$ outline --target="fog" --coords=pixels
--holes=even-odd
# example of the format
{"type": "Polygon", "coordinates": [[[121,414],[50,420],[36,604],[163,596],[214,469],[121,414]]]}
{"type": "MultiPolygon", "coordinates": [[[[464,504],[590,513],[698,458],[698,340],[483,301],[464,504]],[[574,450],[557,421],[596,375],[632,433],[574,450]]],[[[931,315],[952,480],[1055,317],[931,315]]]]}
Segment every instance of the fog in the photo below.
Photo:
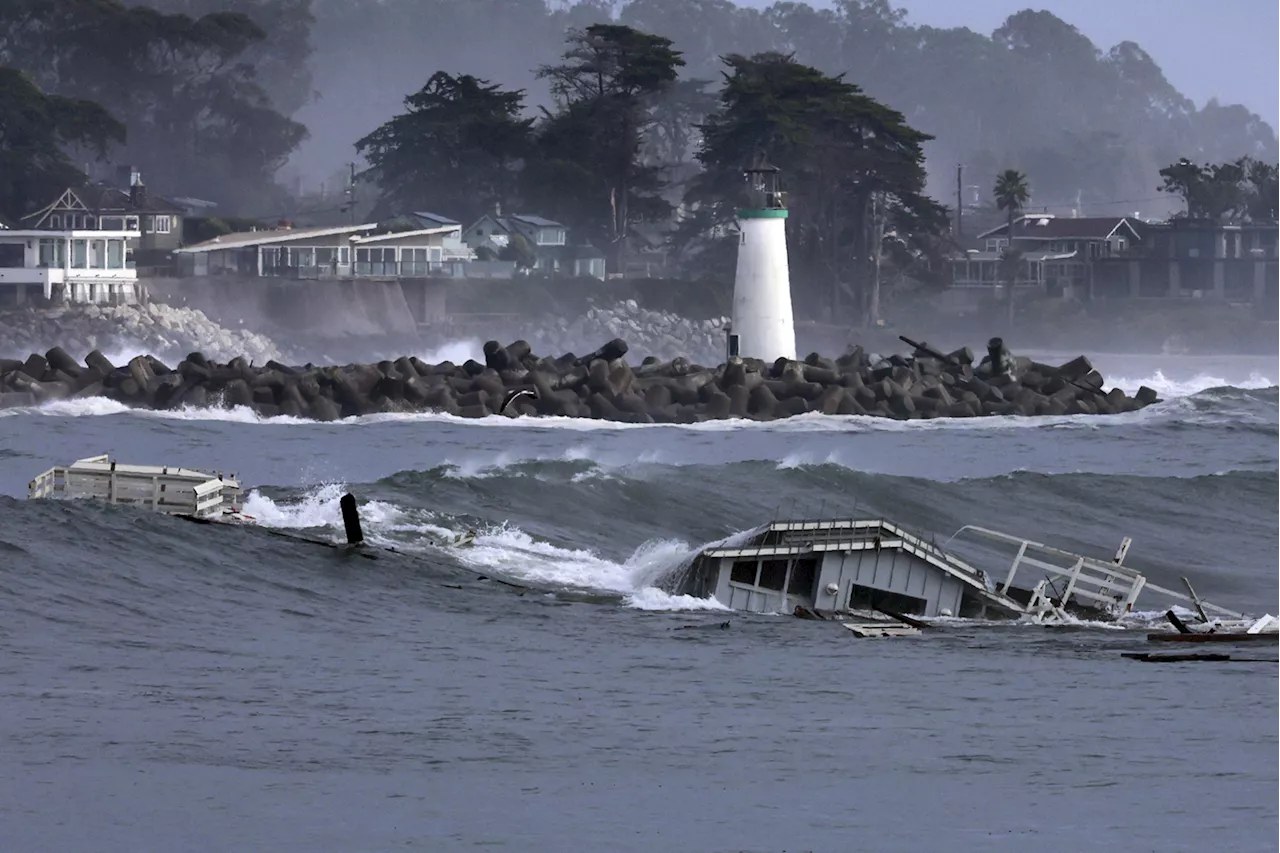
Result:
{"type": "Polygon", "coordinates": [[[1151,4],[1060,1],[1037,4],[1094,39],[1101,57],[1123,42],[1137,43],[1133,73],[1168,121],[1199,124],[1185,133],[1115,112],[1115,104],[1073,104],[1091,85],[1089,64],[1044,57],[1038,75],[1013,92],[1004,80],[987,76],[975,55],[991,47],[990,34],[1025,3],[998,0],[964,3],[918,0],[895,6],[870,2],[780,4],[718,0],[552,3],[530,0],[313,0],[310,70],[315,97],[294,114],[311,132],[280,174],[287,188],[313,191],[332,186],[355,155],[353,142],[403,109],[403,100],[437,70],[473,74],[527,92],[531,110],[549,104],[546,87],[533,70],[559,58],[566,29],[614,16],[617,20],[672,38],[687,60],[682,77],[720,80],[719,55],[775,49],[794,51],[797,59],[829,73],[842,73],[937,139],[927,146],[931,193],[949,203],[955,194],[955,165],[967,164],[966,194],[981,197],[999,164],[1014,159],[1026,170],[1060,168],[1062,159],[1085,156],[1077,150],[1056,158],[1045,152],[1067,136],[1113,131],[1128,143],[1110,146],[1127,160],[1109,195],[1094,193],[1080,210],[1075,174],[1057,181],[1042,175],[1034,203],[1048,208],[1076,206],[1077,212],[1167,214],[1173,203],[1155,192],[1155,170],[1182,155],[1217,161],[1246,155],[1275,158],[1276,85],[1275,4],[1241,4],[1235,16],[1207,4],[1180,3],[1178,14],[1155,15],[1151,4]]]}

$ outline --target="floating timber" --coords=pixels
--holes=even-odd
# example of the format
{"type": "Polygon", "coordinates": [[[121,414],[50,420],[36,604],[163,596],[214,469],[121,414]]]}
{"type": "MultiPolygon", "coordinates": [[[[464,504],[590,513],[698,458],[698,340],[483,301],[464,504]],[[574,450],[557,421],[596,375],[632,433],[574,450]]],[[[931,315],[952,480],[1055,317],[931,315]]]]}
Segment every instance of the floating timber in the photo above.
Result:
{"type": "Polygon", "coordinates": [[[1149,642],[1198,643],[1244,643],[1253,642],[1274,644],[1280,642],[1280,634],[1274,631],[1268,632],[1250,633],[1239,631],[1203,631],[1186,633],[1166,632],[1153,632],[1148,634],[1147,638],[1149,642]]]}
{"type": "Polygon", "coordinates": [[[891,638],[913,636],[921,635],[921,629],[901,623],[874,621],[847,621],[840,624],[859,638],[891,638]]]}
{"type": "Polygon", "coordinates": [[[184,515],[207,519],[238,513],[243,493],[235,475],[176,467],[120,464],[104,454],[79,460],[68,466],[51,468],[29,482],[28,499],[56,498],[95,499],[109,503],[134,506],[172,515],[184,515]]]}

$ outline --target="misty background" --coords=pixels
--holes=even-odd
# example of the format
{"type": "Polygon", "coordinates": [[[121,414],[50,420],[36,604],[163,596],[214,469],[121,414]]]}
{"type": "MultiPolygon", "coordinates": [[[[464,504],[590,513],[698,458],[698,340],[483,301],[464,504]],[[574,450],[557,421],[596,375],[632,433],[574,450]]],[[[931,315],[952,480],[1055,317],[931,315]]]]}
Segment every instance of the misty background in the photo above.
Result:
{"type": "MultiPolygon", "coordinates": [[[[937,138],[926,144],[930,194],[950,205],[955,195],[955,166],[965,164],[966,203],[983,200],[997,171],[1013,165],[1033,177],[1032,207],[1074,207],[1082,214],[1133,213],[1165,215],[1179,203],[1156,192],[1158,170],[1181,157],[1214,163],[1247,156],[1276,160],[1276,4],[1265,2],[1208,3],[1184,1],[1160,4],[1064,0],[1036,4],[1049,14],[1006,20],[1024,5],[1010,0],[917,0],[899,5],[879,0],[798,3],[755,0],[579,0],[150,0],[147,6],[196,16],[218,10],[243,11],[265,30],[268,38],[246,55],[275,107],[308,129],[278,173],[279,183],[294,196],[340,187],[355,156],[354,142],[395,115],[436,69],[475,75],[508,88],[525,89],[530,110],[551,106],[546,80],[537,80],[533,71],[563,54],[567,30],[610,19],[672,39],[687,63],[680,77],[720,83],[724,54],[782,50],[827,73],[842,73],[873,97],[902,112],[912,126],[937,138]]],[[[266,215],[265,199],[215,199],[242,215],[266,215]]]]}
{"type": "MultiPolygon", "coordinates": [[[[1082,207],[1081,214],[1121,213],[1166,214],[1177,202],[1157,193],[1156,171],[1182,156],[1209,161],[1280,156],[1268,118],[1280,112],[1279,98],[1257,66],[1280,19],[1280,7],[1265,0],[1236,0],[1227,16],[1219,6],[1186,0],[1158,5],[1131,1],[1059,0],[1034,5],[1058,17],[1063,25],[1031,31],[1026,55],[1012,56],[990,37],[1027,4],[1003,0],[915,0],[910,3],[765,3],[761,0],[638,0],[630,3],[543,3],[531,0],[314,0],[309,68],[315,95],[293,115],[312,133],[281,172],[286,186],[315,191],[317,182],[334,181],[360,135],[402,109],[402,101],[436,68],[472,74],[529,91],[531,106],[548,105],[548,92],[531,70],[558,58],[566,28],[585,26],[610,14],[632,26],[672,38],[688,63],[681,77],[719,80],[722,54],[784,49],[827,73],[840,73],[938,139],[928,144],[929,192],[949,204],[955,193],[954,165],[966,164],[966,195],[986,195],[997,170],[1012,164],[1032,176],[1035,206],[1082,207]],[[1140,92],[1136,114],[1103,72],[1111,67],[1140,92]]],[[[245,13],[265,4],[239,0],[245,13]]]]}

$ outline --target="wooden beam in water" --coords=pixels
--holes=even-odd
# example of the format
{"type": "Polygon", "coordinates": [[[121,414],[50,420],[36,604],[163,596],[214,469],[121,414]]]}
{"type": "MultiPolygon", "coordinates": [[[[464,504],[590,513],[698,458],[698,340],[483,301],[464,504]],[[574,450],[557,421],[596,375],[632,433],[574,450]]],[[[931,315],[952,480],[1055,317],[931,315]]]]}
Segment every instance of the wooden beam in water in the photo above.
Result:
{"type": "Polygon", "coordinates": [[[340,505],[348,546],[357,546],[365,543],[355,497],[350,493],[345,493],[340,500],[340,505]]]}

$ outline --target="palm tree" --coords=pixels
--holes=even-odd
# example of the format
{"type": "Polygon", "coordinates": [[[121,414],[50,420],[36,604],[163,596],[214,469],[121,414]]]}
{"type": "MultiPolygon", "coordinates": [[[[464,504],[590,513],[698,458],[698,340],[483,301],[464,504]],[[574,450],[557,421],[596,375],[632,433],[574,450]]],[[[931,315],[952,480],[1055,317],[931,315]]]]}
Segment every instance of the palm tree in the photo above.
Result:
{"type": "MultiPolygon", "coordinates": [[[[999,209],[1007,211],[1007,234],[1008,242],[1005,248],[1006,255],[1012,260],[1013,240],[1013,225],[1016,214],[1029,198],[1029,190],[1025,174],[1013,169],[1008,169],[997,176],[994,188],[994,194],[999,209]]],[[[1016,279],[1016,268],[1010,263],[1001,265],[1006,267],[1008,317],[1009,325],[1012,326],[1014,315],[1014,283],[1016,279]]]]}

